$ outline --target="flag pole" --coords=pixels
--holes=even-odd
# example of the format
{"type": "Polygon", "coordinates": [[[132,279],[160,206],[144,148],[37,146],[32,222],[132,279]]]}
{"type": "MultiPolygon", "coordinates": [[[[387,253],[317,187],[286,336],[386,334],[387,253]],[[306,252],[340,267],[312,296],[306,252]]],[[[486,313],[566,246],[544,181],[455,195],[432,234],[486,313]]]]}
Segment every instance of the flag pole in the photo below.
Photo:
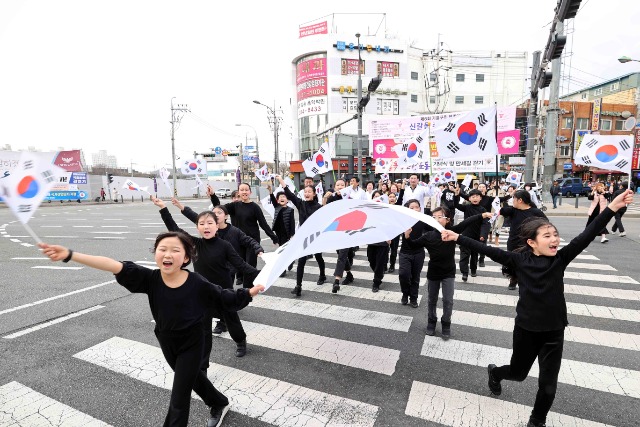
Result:
{"type": "Polygon", "coordinates": [[[34,239],[37,243],[42,243],[42,241],[34,232],[27,223],[23,223],[22,225],[26,230],[34,239]]]}
{"type": "Polygon", "coordinates": [[[498,178],[499,172],[500,158],[499,149],[497,145],[498,144],[498,140],[497,117],[497,102],[494,102],[495,116],[495,131],[496,145],[498,150],[498,154],[496,156],[496,172],[495,183],[496,181],[495,190],[495,196],[498,197],[499,195],[499,176],[498,178]]]}

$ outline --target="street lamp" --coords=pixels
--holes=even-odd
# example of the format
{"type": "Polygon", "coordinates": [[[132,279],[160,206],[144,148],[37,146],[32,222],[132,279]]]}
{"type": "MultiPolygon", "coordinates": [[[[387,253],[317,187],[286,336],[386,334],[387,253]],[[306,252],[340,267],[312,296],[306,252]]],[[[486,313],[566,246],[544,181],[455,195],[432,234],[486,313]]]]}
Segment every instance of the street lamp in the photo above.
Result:
{"type": "Polygon", "coordinates": [[[618,58],[618,60],[620,63],[635,62],[640,62],[640,60],[634,59],[631,58],[626,56],[621,56],[623,57],[618,58]]]}
{"type": "MultiPolygon", "coordinates": [[[[636,88],[636,123],[634,124],[635,128],[635,132],[634,135],[638,135],[640,131],[637,126],[640,124],[640,88],[636,88]]],[[[623,56],[617,59],[621,63],[636,62],[640,62],[640,60],[631,58],[626,56],[623,56]]]]}
{"type": "Polygon", "coordinates": [[[237,144],[236,148],[239,148],[239,159],[241,174],[241,178],[240,182],[244,182],[245,178],[244,169],[244,162],[243,151],[243,147],[242,143],[238,145],[237,144]]]}
{"type": "Polygon", "coordinates": [[[273,119],[274,143],[274,156],[275,170],[275,174],[279,174],[279,170],[278,137],[279,124],[275,109],[275,100],[274,103],[274,109],[256,100],[252,101],[256,104],[264,106],[269,112],[273,116],[272,121],[273,119]]]}

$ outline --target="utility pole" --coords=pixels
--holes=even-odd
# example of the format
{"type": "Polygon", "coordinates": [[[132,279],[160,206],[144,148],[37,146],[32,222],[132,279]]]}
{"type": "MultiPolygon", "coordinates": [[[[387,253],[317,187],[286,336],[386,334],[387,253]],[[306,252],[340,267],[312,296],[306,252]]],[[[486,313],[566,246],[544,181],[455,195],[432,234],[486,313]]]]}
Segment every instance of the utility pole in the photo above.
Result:
{"type": "Polygon", "coordinates": [[[275,99],[274,102],[273,113],[274,131],[275,151],[274,155],[275,167],[275,175],[279,175],[279,120],[276,114],[275,99]]]}
{"type": "Polygon", "coordinates": [[[171,132],[172,154],[172,161],[173,173],[172,171],[173,180],[174,196],[177,197],[176,163],[175,146],[175,125],[181,121],[183,114],[181,113],[190,112],[186,104],[178,104],[175,108],[172,101],[176,97],[172,97],[171,102],[171,132]]]}
{"type": "Polygon", "coordinates": [[[540,60],[541,52],[536,50],[533,54],[533,64],[531,78],[530,98],[529,103],[529,109],[527,129],[527,142],[525,154],[526,158],[526,162],[524,178],[525,183],[534,181],[533,171],[534,149],[536,142],[536,119],[538,99],[537,74],[540,69],[540,60]]]}
{"type": "Polygon", "coordinates": [[[357,172],[359,181],[363,186],[362,175],[362,115],[365,107],[361,107],[362,97],[362,71],[361,48],[359,40],[361,35],[360,33],[356,33],[358,48],[358,74],[357,89],[358,109],[357,132],[358,130],[357,141],[357,172]]]}
{"type": "MultiPolygon", "coordinates": [[[[544,163],[542,189],[543,194],[547,194],[552,184],[555,171],[556,155],[556,141],[558,125],[559,109],[559,94],[560,78],[561,58],[558,54],[558,57],[552,60],[552,77],[550,87],[549,103],[547,111],[547,122],[544,149],[544,163]]],[[[562,36],[564,25],[562,20],[556,23],[556,37],[562,36]]]]}

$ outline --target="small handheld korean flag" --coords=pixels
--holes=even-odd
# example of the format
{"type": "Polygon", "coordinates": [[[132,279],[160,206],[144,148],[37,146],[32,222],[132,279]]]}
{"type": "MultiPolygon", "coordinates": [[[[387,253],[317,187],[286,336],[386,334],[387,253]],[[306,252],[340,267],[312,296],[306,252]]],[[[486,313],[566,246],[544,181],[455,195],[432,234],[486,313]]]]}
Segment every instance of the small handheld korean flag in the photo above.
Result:
{"type": "Polygon", "coordinates": [[[305,171],[306,177],[313,177],[319,174],[323,174],[333,169],[329,143],[325,141],[320,147],[316,153],[310,158],[304,161],[302,165],[305,171]]]}
{"type": "Polygon", "coordinates": [[[445,169],[440,172],[442,181],[444,183],[455,181],[457,180],[457,175],[454,169],[445,169]]]}
{"type": "Polygon", "coordinates": [[[485,157],[496,156],[498,153],[496,138],[496,106],[488,108],[475,110],[463,115],[449,121],[445,121],[445,126],[436,129],[435,136],[437,148],[440,158],[466,158],[482,156],[485,157]]]}
{"type": "Polygon", "coordinates": [[[147,189],[147,187],[141,187],[136,183],[130,179],[127,179],[123,185],[122,189],[127,189],[133,191],[145,192],[148,194],[150,194],[147,189]]]}
{"type": "Polygon", "coordinates": [[[266,163],[264,166],[256,170],[255,173],[256,176],[262,183],[270,178],[268,170],[266,163]]]}
{"type": "Polygon", "coordinates": [[[184,162],[181,168],[181,172],[186,175],[190,175],[201,174],[207,173],[206,161],[201,159],[188,159],[184,161],[184,162]]]}
{"type": "Polygon", "coordinates": [[[316,193],[320,201],[322,199],[324,192],[322,182],[320,181],[316,186],[316,193]]]}
{"type": "Polygon", "coordinates": [[[511,171],[508,175],[506,179],[507,184],[512,185],[516,185],[520,183],[521,181],[522,173],[511,171]]]}
{"type": "Polygon", "coordinates": [[[169,191],[171,191],[171,188],[168,181],[170,174],[166,167],[162,167],[161,169],[160,167],[158,174],[161,179],[169,191]]]}
{"type": "Polygon", "coordinates": [[[615,170],[621,171],[627,174],[631,174],[631,167],[633,152],[632,136],[614,135],[591,135],[586,135],[577,152],[574,161],[577,164],[600,167],[604,169],[615,170]]]}
{"type": "Polygon", "coordinates": [[[405,165],[410,165],[428,160],[430,155],[428,144],[429,130],[428,126],[419,136],[407,142],[395,145],[392,149],[398,156],[398,164],[405,165]]]}

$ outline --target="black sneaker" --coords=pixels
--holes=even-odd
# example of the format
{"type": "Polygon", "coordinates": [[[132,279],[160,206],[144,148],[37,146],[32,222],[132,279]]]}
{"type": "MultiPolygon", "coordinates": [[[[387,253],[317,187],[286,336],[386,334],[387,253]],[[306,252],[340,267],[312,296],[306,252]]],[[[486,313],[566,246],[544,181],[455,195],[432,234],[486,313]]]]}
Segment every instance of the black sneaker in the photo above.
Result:
{"type": "Polygon", "coordinates": [[[478,266],[481,267],[485,267],[485,262],[483,261],[479,261],[479,262],[478,266]]]}
{"type": "Polygon", "coordinates": [[[298,297],[301,296],[301,287],[300,285],[296,285],[291,292],[291,294],[293,294],[298,297]]]}
{"type": "Polygon", "coordinates": [[[320,276],[317,281],[317,285],[321,285],[325,283],[326,283],[327,278],[325,277],[327,276],[320,276]]]}
{"type": "Polygon", "coordinates": [[[217,322],[216,325],[216,326],[213,330],[213,334],[219,335],[220,334],[224,332],[227,332],[227,328],[225,323],[221,322],[217,322]]]}
{"type": "Polygon", "coordinates": [[[401,298],[401,304],[403,305],[407,305],[408,303],[408,296],[403,295],[401,298]]]}
{"type": "Polygon", "coordinates": [[[451,327],[450,323],[446,324],[443,322],[441,323],[442,327],[442,332],[441,330],[442,335],[442,339],[445,340],[445,341],[449,339],[451,335],[451,327]]]}
{"type": "Polygon", "coordinates": [[[247,344],[246,339],[238,343],[236,343],[237,346],[235,354],[236,357],[244,357],[246,354],[247,348],[247,344]]]}
{"type": "Polygon", "coordinates": [[[496,364],[489,364],[488,367],[488,385],[490,390],[492,394],[498,396],[500,395],[502,390],[501,386],[500,381],[495,380],[492,374],[492,370],[496,368],[496,364]]]}
{"type": "Polygon", "coordinates": [[[418,306],[417,300],[411,300],[410,303],[411,307],[416,308],[418,308],[419,304],[418,306]]]}
{"type": "Polygon", "coordinates": [[[332,289],[332,293],[336,294],[340,289],[340,285],[339,282],[334,282],[332,289]]]}
{"type": "Polygon", "coordinates": [[[354,282],[354,278],[351,272],[349,272],[351,271],[347,272],[346,276],[342,283],[342,285],[346,285],[354,282]]]}
{"type": "Polygon", "coordinates": [[[468,278],[469,277],[465,274],[462,275],[462,280],[463,282],[467,282],[468,278]]]}
{"type": "Polygon", "coordinates": [[[546,427],[546,423],[547,422],[538,420],[532,417],[531,416],[527,424],[527,427],[546,427]]]}
{"type": "Polygon", "coordinates": [[[207,427],[216,427],[220,426],[223,419],[229,409],[229,405],[222,407],[212,407],[210,411],[211,416],[207,423],[207,427]]]}
{"type": "Polygon", "coordinates": [[[477,277],[477,275],[476,271],[471,271],[470,273],[471,277],[477,277]]]}
{"type": "Polygon", "coordinates": [[[388,272],[388,273],[392,273],[395,272],[395,268],[396,267],[393,266],[389,267],[388,272]]]}
{"type": "Polygon", "coordinates": [[[436,324],[436,322],[428,322],[426,333],[427,335],[432,336],[435,334],[436,324]]]}
{"type": "Polygon", "coordinates": [[[377,293],[379,290],[379,286],[377,285],[373,285],[372,287],[372,291],[373,293],[377,293]]]}
{"type": "Polygon", "coordinates": [[[517,282],[515,279],[510,279],[509,286],[508,285],[508,290],[516,290],[516,286],[517,282]]]}

